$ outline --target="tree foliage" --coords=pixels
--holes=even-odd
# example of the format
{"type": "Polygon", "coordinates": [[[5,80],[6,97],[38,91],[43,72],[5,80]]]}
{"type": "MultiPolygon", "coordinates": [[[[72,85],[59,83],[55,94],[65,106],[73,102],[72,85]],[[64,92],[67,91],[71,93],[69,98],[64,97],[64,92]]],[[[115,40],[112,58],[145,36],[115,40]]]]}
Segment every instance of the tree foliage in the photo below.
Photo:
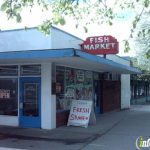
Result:
{"type": "Polygon", "coordinates": [[[144,14],[139,23],[139,26],[137,27],[137,31],[135,35],[135,44],[136,48],[138,48],[138,51],[139,49],[142,55],[143,51],[146,55],[148,59],[150,56],[149,57],[150,51],[150,22],[148,20],[150,19],[150,15],[149,14],[150,12],[147,12],[145,13],[144,14]],[[136,46],[137,45],[139,46],[136,46]]]}
{"type": "Polygon", "coordinates": [[[32,8],[36,5],[40,6],[42,9],[42,11],[49,11],[50,13],[49,17],[47,17],[47,21],[46,19],[43,24],[40,25],[39,29],[43,31],[45,33],[49,33],[49,28],[52,24],[57,25],[59,24],[64,25],[65,23],[65,18],[66,16],[70,17],[77,22],[75,26],[77,27],[82,24],[82,25],[85,30],[86,33],[87,31],[87,25],[94,22],[99,23],[97,24],[107,23],[111,26],[113,24],[113,20],[115,17],[114,9],[115,3],[112,5],[108,5],[106,0],[55,0],[3,0],[3,4],[1,6],[1,11],[5,12],[7,15],[8,19],[13,19],[15,18],[17,22],[21,22],[22,16],[21,18],[21,13],[24,8],[29,8],[32,12],[32,8]]]}
{"type": "Polygon", "coordinates": [[[131,75],[131,80],[133,80],[138,81],[136,80],[141,81],[146,81],[150,82],[150,70],[149,63],[145,62],[142,63],[141,60],[139,63],[139,58],[135,57],[136,58],[132,58],[131,61],[133,66],[139,68],[142,72],[142,74],[135,74],[131,75]]]}
{"type": "MultiPolygon", "coordinates": [[[[51,13],[50,14],[44,22],[39,26],[39,30],[43,31],[44,33],[49,34],[51,25],[53,24],[56,25],[60,24],[63,25],[66,23],[66,16],[71,18],[76,21],[75,25],[77,29],[77,27],[82,25],[86,32],[88,31],[87,26],[88,24],[92,23],[96,23],[100,25],[104,23],[106,23],[110,25],[112,25],[114,20],[119,16],[118,11],[119,13],[118,9],[124,10],[129,9],[133,10],[135,14],[132,24],[131,33],[129,38],[124,41],[125,46],[125,50],[127,53],[130,49],[130,38],[132,38],[142,17],[142,15],[146,13],[149,15],[150,13],[150,0],[96,0],[3,0],[3,2],[1,6],[1,11],[5,12],[7,15],[8,19],[16,19],[17,22],[21,22],[22,18],[21,13],[24,8],[29,9],[32,11],[32,9],[35,5],[41,7],[42,12],[43,11],[48,11],[51,13]]],[[[149,28],[142,27],[138,34],[143,34],[143,37],[150,34],[150,28],[148,27],[149,28]]],[[[146,57],[150,57],[150,52],[149,49],[146,53],[146,57]]]]}
{"type": "Polygon", "coordinates": [[[134,64],[138,64],[138,65],[142,70],[146,70],[150,71],[150,58],[149,60],[150,56],[150,22],[148,21],[150,18],[150,17],[149,13],[145,12],[141,18],[138,24],[135,32],[134,33],[133,40],[132,44],[136,52],[136,61],[133,62],[137,62],[134,64]]]}

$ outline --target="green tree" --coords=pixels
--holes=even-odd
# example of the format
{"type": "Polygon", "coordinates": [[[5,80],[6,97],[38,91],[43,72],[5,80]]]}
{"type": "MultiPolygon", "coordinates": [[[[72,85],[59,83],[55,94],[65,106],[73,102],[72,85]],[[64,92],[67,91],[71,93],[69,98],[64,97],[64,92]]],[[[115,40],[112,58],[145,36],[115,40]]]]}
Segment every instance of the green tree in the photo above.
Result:
{"type": "MultiPolygon", "coordinates": [[[[33,7],[39,5],[37,6],[41,7],[41,11],[46,11],[50,12],[50,14],[44,22],[39,26],[39,30],[43,31],[44,33],[49,34],[50,30],[50,28],[52,24],[57,25],[59,24],[64,25],[66,21],[66,16],[71,18],[76,21],[75,27],[82,26],[85,30],[86,33],[88,31],[87,26],[88,24],[92,23],[96,23],[100,25],[104,23],[106,23],[110,25],[112,25],[114,20],[119,17],[119,11],[118,10],[126,11],[126,9],[130,9],[135,12],[134,13],[134,18],[132,24],[130,37],[124,41],[125,43],[125,50],[126,52],[130,50],[130,38],[133,37],[135,31],[139,22],[140,22],[142,15],[150,12],[150,0],[3,0],[3,2],[1,6],[1,11],[5,12],[7,15],[8,19],[16,19],[17,22],[21,22],[22,18],[21,13],[23,9],[29,9],[32,11],[33,7]]],[[[141,32],[144,30],[145,34],[149,34],[149,29],[145,28],[142,28],[141,32]]],[[[147,55],[148,56],[150,56],[148,50],[147,55]]]]}
{"type": "Polygon", "coordinates": [[[146,81],[150,82],[150,68],[148,63],[147,65],[147,59],[145,62],[139,61],[139,58],[135,57],[136,58],[132,58],[131,61],[133,66],[139,68],[140,68],[140,69],[142,72],[142,74],[137,74],[131,75],[131,79],[133,80],[146,81]]]}
{"type": "Polygon", "coordinates": [[[145,70],[150,70],[150,58],[149,60],[150,56],[150,22],[148,21],[150,18],[150,16],[148,12],[147,12],[145,13],[144,13],[140,20],[138,25],[137,28],[136,32],[134,34],[134,48],[136,49],[136,53],[138,64],[145,70]]]}
{"type": "Polygon", "coordinates": [[[98,22],[96,23],[101,24],[105,22],[111,25],[112,25],[112,21],[115,17],[115,15],[113,12],[113,7],[114,5],[108,7],[108,6],[105,0],[98,0],[93,2],[92,0],[3,0],[3,4],[1,6],[1,10],[7,14],[8,19],[16,19],[17,22],[21,22],[22,17],[21,13],[24,8],[29,9],[32,11],[32,9],[35,5],[41,7],[41,11],[46,11],[50,12],[50,15],[46,18],[49,18],[43,22],[44,23],[39,26],[39,29],[45,33],[49,33],[51,25],[57,25],[59,24],[64,25],[66,21],[65,22],[65,17],[67,16],[72,18],[72,19],[76,21],[76,22],[75,26],[78,27],[79,25],[81,26],[80,22],[82,22],[82,25],[85,30],[86,33],[88,29],[86,26],[91,23],[94,22],[98,22]]]}

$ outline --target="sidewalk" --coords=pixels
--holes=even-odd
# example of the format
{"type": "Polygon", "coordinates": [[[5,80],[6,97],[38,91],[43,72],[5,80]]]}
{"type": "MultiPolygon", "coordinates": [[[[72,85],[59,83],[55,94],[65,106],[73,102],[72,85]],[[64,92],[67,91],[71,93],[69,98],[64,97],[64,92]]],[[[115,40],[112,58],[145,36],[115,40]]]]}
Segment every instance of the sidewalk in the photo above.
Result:
{"type": "Polygon", "coordinates": [[[57,146],[57,149],[66,150],[70,150],[81,149],[93,141],[99,138],[103,135],[104,135],[114,127],[121,122],[130,111],[128,110],[124,110],[126,111],[120,111],[108,113],[97,116],[97,121],[96,125],[89,125],[87,128],[70,126],[69,127],[65,126],[52,130],[36,129],[26,128],[12,127],[4,126],[0,126],[0,140],[7,139],[11,139],[9,138],[23,140],[36,141],[51,142],[55,143],[55,146],[57,146]]]}

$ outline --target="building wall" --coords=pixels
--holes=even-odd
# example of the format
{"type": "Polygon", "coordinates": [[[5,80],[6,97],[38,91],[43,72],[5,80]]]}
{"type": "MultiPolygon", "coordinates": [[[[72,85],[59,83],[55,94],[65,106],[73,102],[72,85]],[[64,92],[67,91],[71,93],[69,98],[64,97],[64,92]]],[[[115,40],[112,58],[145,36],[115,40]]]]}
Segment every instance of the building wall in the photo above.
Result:
{"type": "MultiPolygon", "coordinates": [[[[60,30],[56,28],[52,28],[50,35],[46,36],[35,28],[34,28],[26,30],[22,29],[17,30],[3,31],[0,32],[0,52],[20,51],[33,50],[55,49],[70,48],[80,48],[79,44],[81,43],[81,40],[78,38],[60,30]],[[52,38],[53,36],[53,40],[52,42],[52,38]]],[[[51,93],[52,89],[51,90],[52,74],[52,70],[51,63],[43,63],[41,67],[41,97],[41,128],[46,129],[51,129],[56,127],[56,97],[51,93]]],[[[5,116],[1,115],[0,118],[0,124],[3,125],[19,126],[19,115],[18,113],[18,116],[5,116]]],[[[19,103],[19,95],[18,97],[18,105],[19,103]]],[[[22,64],[22,61],[18,62],[22,64]]],[[[18,107],[18,111],[19,113],[19,108],[18,107]]]]}
{"type": "MultiPolygon", "coordinates": [[[[80,45],[78,45],[82,43],[82,40],[78,38],[60,30],[56,28],[53,28],[50,35],[46,36],[42,33],[33,28],[26,31],[24,30],[20,30],[1,32],[0,37],[0,52],[9,51],[13,51],[34,50],[55,49],[71,48],[80,49],[80,45]]],[[[41,82],[42,80],[41,95],[41,102],[42,100],[41,109],[41,128],[46,129],[52,129],[56,127],[56,99],[54,95],[52,95],[52,88],[51,90],[52,84],[52,63],[43,63],[42,65],[41,82]]],[[[121,75],[121,108],[129,108],[130,106],[130,75],[121,75]]],[[[0,116],[0,124],[8,125],[17,126],[19,125],[19,121],[18,117],[0,116]]],[[[107,58],[115,61],[122,64],[129,65],[129,61],[126,60],[114,55],[108,55],[107,58]]],[[[107,91],[105,96],[108,96],[107,91]]],[[[118,103],[118,104],[116,108],[118,108],[119,102],[118,103]]],[[[113,93],[115,92],[110,92],[113,93]]]]}
{"type": "Polygon", "coordinates": [[[128,75],[122,74],[121,77],[121,109],[125,109],[130,108],[131,93],[130,86],[130,75],[128,75]]]}
{"type": "MultiPolygon", "coordinates": [[[[130,84],[130,74],[121,74],[121,109],[125,109],[130,108],[131,93],[130,84]]],[[[107,56],[106,58],[114,61],[115,62],[125,65],[130,66],[130,61],[124,58],[120,57],[116,55],[107,55],[107,56]]]]}
{"type": "MultiPolygon", "coordinates": [[[[49,63],[42,63],[41,66],[41,128],[46,129],[51,129],[56,128],[56,96],[51,94],[52,88],[51,90],[52,76],[52,65],[49,61],[49,63]]],[[[15,126],[19,126],[20,122],[19,117],[20,113],[19,112],[19,106],[18,108],[18,116],[12,116],[4,115],[0,115],[0,125],[6,125],[15,126]]],[[[20,101],[19,97],[20,97],[18,94],[18,107],[19,105],[20,101]]],[[[20,91],[20,86],[18,86],[18,91],[20,91]]],[[[20,79],[20,76],[16,77],[19,79],[20,79]]],[[[20,84],[20,80],[17,81],[19,81],[18,85],[20,84]]]]}
{"type": "Polygon", "coordinates": [[[56,113],[56,126],[59,127],[60,126],[67,125],[69,114],[69,109],[68,111],[64,111],[60,113],[56,113]]]}
{"type": "Polygon", "coordinates": [[[102,103],[102,109],[103,113],[111,111],[118,109],[120,109],[120,93],[121,95],[120,91],[121,87],[120,89],[120,81],[111,81],[107,80],[109,81],[102,81],[102,100],[101,105],[102,103]]]}
{"type": "Polygon", "coordinates": [[[1,114],[0,119],[0,125],[4,125],[13,126],[19,126],[19,118],[16,116],[2,116],[1,114]]]}
{"type": "Polygon", "coordinates": [[[6,31],[1,31],[0,34],[0,52],[13,51],[33,50],[55,49],[71,48],[80,49],[80,45],[82,40],[72,35],[58,29],[54,27],[52,27],[50,34],[51,35],[46,35],[35,28],[27,29],[29,30],[22,29],[6,31]]]}
{"type": "Polygon", "coordinates": [[[50,48],[55,49],[71,48],[80,49],[80,45],[82,42],[82,40],[68,33],[58,29],[54,28],[52,28],[51,34],[53,38],[52,39],[52,47],[50,48]]]}
{"type": "Polygon", "coordinates": [[[50,63],[43,63],[41,67],[41,73],[42,71],[41,76],[42,81],[41,94],[41,128],[46,129],[51,129],[56,128],[56,97],[53,95],[52,94],[52,64],[50,63]]]}
{"type": "Polygon", "coordinates": [[[9,51],[14,51],[31,50],[37,50],[50,49],[51,47],[51,35],[46,36],[42,33],[37,30],[36,28],[31,28],[33,29],[23,30],[25,29],[6,31],[0,32],[0,52],[9,51]]]}
{"type": "Polygon", "coordinates": [[[117,55],[106,55],[106,58],[115,62],[129,66],[130,66],[130,61],[124,58],[117,55]]]}

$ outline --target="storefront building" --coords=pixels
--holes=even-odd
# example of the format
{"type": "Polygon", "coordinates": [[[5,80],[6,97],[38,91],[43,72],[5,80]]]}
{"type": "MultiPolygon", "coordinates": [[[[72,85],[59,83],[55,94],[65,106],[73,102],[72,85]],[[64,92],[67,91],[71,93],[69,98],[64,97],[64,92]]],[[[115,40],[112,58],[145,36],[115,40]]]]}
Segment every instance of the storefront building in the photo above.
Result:
{"type": "Polygon", "coordinates": [[[95,113],[102,113],[117,109],[130,108],[130,75],[128,74],[140,73],[137,69],[130,67],[128,61],[116,55],[108,55],[104,58],[100,56],[96,56],[82,51],[80,45],[83,41],[81,39],[54,27],[52,27],[50,36],[45,36],[34,28],[27,30],[16,30],[0,32],[0,52],[1,50],[0,59],[0,125],[5,125],[48,129],[52,129],[58,126],[66,124],[70,107],[72,100],[82,100],[93,101],[93,104],[95,113]]]}

